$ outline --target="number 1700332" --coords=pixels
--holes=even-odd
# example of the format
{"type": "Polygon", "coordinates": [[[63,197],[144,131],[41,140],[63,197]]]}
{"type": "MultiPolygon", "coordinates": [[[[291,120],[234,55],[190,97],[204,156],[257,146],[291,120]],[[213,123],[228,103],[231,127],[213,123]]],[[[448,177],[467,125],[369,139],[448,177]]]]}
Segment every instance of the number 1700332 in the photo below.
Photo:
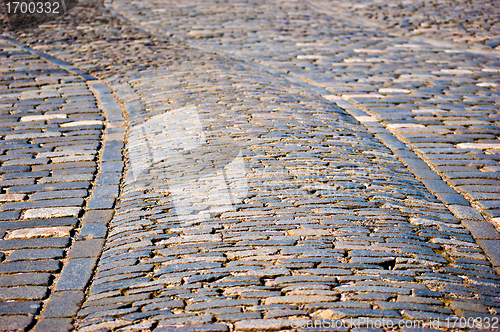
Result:
{"type": "Polygon", "coordinates": [[[8,14],[58,14],[60,13],[60,2],[7,2],[6,5],[8,14]]]}

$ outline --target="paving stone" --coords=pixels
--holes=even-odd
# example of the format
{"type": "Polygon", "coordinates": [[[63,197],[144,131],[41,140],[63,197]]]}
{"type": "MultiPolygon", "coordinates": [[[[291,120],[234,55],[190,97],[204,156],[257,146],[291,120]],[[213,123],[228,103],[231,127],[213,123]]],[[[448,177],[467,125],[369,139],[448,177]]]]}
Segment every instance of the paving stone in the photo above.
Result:
{"type": "Polygon", "coordinates": [[[468,205],[469,203],[462,195],[458,194],[440,193],[436,193],[436,196],[446,204],[453,205],[468,205]]]}
{"type": "Polygon", "coordinates": [[[450,308],[454,310],[461,310],[472,311],[477,312],[488,313],[488,311],[485,306],[480,304],[468,302],[466,301],[452,301],[450,304],[450,308]]]}
{"type": "Polygon", "coordinates": [[[9,255],[5,261],[21,261],[41,259],[53,259],[62,258],[64,253],[62,249],[53,248],[51,249],[34,249],[18,250],[14,251],[9,255]]]}
{"type": "Polygon", "coordinates": [[[468,206],[462,206],[450,205],[449,208],[456,217],[461,219],[470,220],[483,220],[483,219],[479,212],[473,208],[468,206]]]}
{"type": "Polygon", "coordinates": [[[6,287],[7,286],[13,286],[36,285],[44,285],[48,286],[51,275],[50,273],[42,273],[39,272],[35,273],[27,273],[12,275],[0,275],[0,286],[6,287]]]}
{"type": "Polygon", "coordinates": [[[69,216],[73,216],[77,217],[81,211],[81,207],[58,207],[56,208],[43,208],[29,209],[24,212],[24,219],[49,218],[69,216]]]}
{"type": "Polygon", "coordinates": [[[30,326],[34,319],[33,316],[29,316],[22,315],[18,316],[3,316],[1,320],[0,321],[0,329],[2,329],[8,331],[22,331],[26,330],[27,327],[30,326]]]}
{"type": "Polygon", "coordinates": [[[9,273],[18,273],[41,272],[59,272],[61,263],[56,260],[44,260],[42,261],[32,261],[10,262],[4,262],[0,263],[0,273],[4,274],[9,273]]]}
{"type": "MultiPolygon", "coordinates": [[[[257,319],[261,318],[261,314],[256,312],[245,312],[247,313],[242,313],[222,314],[218,316],[218,321],[226,321],[233,322],[250,319],[257,319]]],[[[274,317],[269,317],[272,318],[274,317]]]]}
{"type": "Polygon", "coordinates": [[[56,284],[55,289],[57,291],[83,290],[86,286],[89,281],[96,263],[97,258],[93,257],[87,258],[77,258],[71,259],[66,263],[56,284]]]}
{"type": "Polygon", "coordinates": [[[293,304],[308,303],[325,302],[330,301],[334,301],[339,297],[333,296],[310,295],[308,296],[302,295],[298,296],[295,296],[288,296],[270,297],[265,299],[265,304],[293,304]]]}
{"type": "MultiPolygon", "coordinates": [[[[137,278],[138,277],[131,279],[124,279],[112,282],[105,283],[99,284],[94,284],[90,290],[90,294],[94,294],[102,292],[114,290],[127,288],[132,285],[136,283],[146,282],[151,280],[149,277],[137,278]]],[[[183,307],[183,301],[182,303],[181,307],[182,305],[183,307]]]]}
{"type": "Polygon", "coordinates": [[[42,302],[38,301],[19,301],[17,302],[8,302],[0,303],[0,313],[3,315],[9,314],[7,315],[27,315],[25,314],[35,315],[41,307],[42,302]]]}
{"type": "Polygon", "coordinates": [[[12,210],[10,211],[0,211],[0,220],[19,220],[20,218],[21,211],[12,210]]]}
{"type": "Polygon", "coordinates": [[[106,162],[102,162],[100,166],[100,171],[104,173],[121,172],[123,169],[123,162],[121,161],[104,161],[106,162]]]}
{"type": "Polygon", "coordinates": [[[67,257],[71,259],[77,258],[90,257],[98,257],[101,253],[104,242],[103,239],[87,239],[89,240],[76,241],[73,245],[67,257]]]}
{"type": "Polygon", "coordinates": [[[93,196],[87,203],[87,208],[92,210],[97,209],[112,209],[114,206],[115,202],[115,198],[111,197],[95,197],[93,196]]]}
{"type": "Polygon", "coordinates": [[[10,231],[7,236],[7,239],[29,239],[43,237],[64,237],[69,236],[71,231],[73,227],[61,226],[59,227],[54,227],[32,228],[18,229],[10,231]]]}
{"type": "Polygon", "coordinates": [[[105,223],[84,223],[81,228],[78,237],[78,239],[91,240],[89,239],[105,238],[107,234],[107,227],[105,223]]]}
{"type": "Polygon", "coordinates": [[[71,318],[75,316],[84,298],[84,293],[81,291],[63,291],[61,292],[56,292],[51,295],[42,312],[41,313],[41,318],[58,318],[67,317],[71,318]]]}
{"type": "Polygon", "coordinates": [[[338,308],[334,309],[328,309],[322,312],[320,315],[323,318],[336,319],[340,319],[348,317],[375,317],[392,318],[392,317],[396,318],[401,317],[398,311],[394,310],[386,310],[368,309],[346,308],[338,308]]]}
{"type": "Polygon", "coordinates": [[[79,189],[77,190],[61,190],[57,191],[39,192],[34,193],[30,196],[30,200],[41,200],[57,198],[72,197],[84,197],[88,195],[88,194],[87,190],[83,189],[79,189]]]}
{"type": "Polygon", "coordinates": [[[454,194],[457,192],[451,188],[445,182],[441,180],[423,179],[421,179],[424,184],[431,192],[436,193],[447,193],[454,194]]]}
{"type": "Polygon", "coordinates": [[[32,193],[42,191],[65,190],[87,189],[90,185],[90,182],[86,181],[74,181],[66,183],[47,183],[43,184],[23,185],[13,186],[7,189],[8,193],[32,193]]]}
{"type": "Polygon", "coordinates": [[[39,300],[44,298],[47,294],[49,288],[42,286],[19,286],[21,287],[5,288],[0,288],[0,298],[5,301],[14,300],[39,300]]]}
{"type": "Polygon", "coordinates": [[[33,331],[40,332],[50,331],[51,332],[62,332],[71,331],[73,328],[72,319],[68,318],[44,318],[39,320],[34,327],[33,331]]]}
{"type": "Polygon", "coordinates": [[[88,210],[83,218],[82,223],[97,222],[102,222],[106,223],[110,221],[112,217],[114,211],[112,210],[88,210]]]}
{"type": "Polygon", "coordinates": [[[82,312],[86,307],[95,308],[99,308],[99,306],[109,305],[107,304],[117,305],[133,303],[139,302],[143,300],[149,299],[149,294],[120,295],[122,294],[119,291],[118,294],[112,294],[115,296],[109,297],[105,297],[100,299],[96,299],[89,296],[89,301],[85,302],[82,307],[82,312]]]}
{"type": "Polygon", "coordinates": [[[95,181],[96,185],[116,185],[120,184],[121,176],[119,173],[102,173],[100,172],[97,177],[95,181]]]}
{"type": "Polygon", "coordinates": [[[18,209],[27,209],[39,207],[64,206],[78,206],[83,205],[83,199],[79,198],[71,198],[69,199],[49,199],[37,201],[26,201],[22,202],[4,203],[1,208],[5,210],[18,209]]]}
{"type": "Polygon", "coordinates": [[[6,222],[2,222],[1,227],[6,230],[20,229],[31,228],[44,228],[52,226],[71,226],[71,228],[75,228],[78,222],[78,219],[73,217],[61,217],[63,218],[40,219],[28,220],[24,221],[6,222]]]}
{"type": "Polygon", "coordinates": [[[500,246],[500,241],[498,240],[477,240],[477,243],[481,245],[481,248],[483,248],[486,254],[491,261],[494,266],[499,266],[500,262],[500,249],[499,244],[500,246]]]}

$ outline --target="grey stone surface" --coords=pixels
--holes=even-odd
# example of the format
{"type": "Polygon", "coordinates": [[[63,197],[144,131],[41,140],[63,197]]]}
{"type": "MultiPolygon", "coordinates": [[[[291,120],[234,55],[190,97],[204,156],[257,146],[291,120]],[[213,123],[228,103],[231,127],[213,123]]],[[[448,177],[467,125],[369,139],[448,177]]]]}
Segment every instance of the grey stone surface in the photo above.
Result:
{"type": "Polygon", "coordinates": [[[58,248],[52,248],[48,249],[35,249],[15,250],[7,257],[5,261],[24,261],[28,260],[47,259],[59,259],[63,257],[64,251],[58,248]]]}
{"type": "Polygon", "coordinates": [[[5,288],[0,288],[0,298],[2,301],[15,300],[39,300],[44,298],[48,292],[48,288],[43,286],[19,286],[21,287],[5,288]]]}
{"type": "Polygon", "coordinates": [[[93,257],[97,257],[100,255],[104,241],[103,239],[88,239],[84,240],[80,240],[76,241],[71,248],[71,250],[68,255],[68,258],[72,259],[76,258],[93,257]]]}
{"type": "Polygon", "coordinates": [[[97,259],[94,257],[87,258],[77,258],[71,259],[66,263],[56,284],[55,291],[84,290],[89,281],[96,263],[97,259]]]}
{"type": "Polygon", "coordinates": [[[90,223],[101,222],[106,223],[110,221],[112,217],[113,213],[113,210],[91,210],[87,211],[83,218],[82,222],[85,223],[90,223]]]}
{"type": "Polygon", "coordinates": [[[78,237],[78,239],[82,239],[87,240],[92,239],[105,238],[107,233],[107,225],[104,223],[84,223],[81,228],[78,237]]]}
{"type": "Polygon", "coordinates": [[[56,292],[51,295],[43,310],[40,315],[43,318],[65,318],[63,317],[73,318],[76,314],[79,309],[84,298],[84,294],[83,291],[63,291],[59,292],[56,292]]]}
{"type": "Polygon", "coordinates": [[[4,316],[0,321],[0,329],[2,329],[8,331],[22,331],[27,329],[28,327],[33,321],[34,320],[32,316],[18,315],[20,316],[4,316]]]}
{"type": "MultiPolygon", "coordinates": [[[[373,10],[373,0],[339,4],[328,0],[301,2],[242,1],[238,3],[190,0],[179,3],[163,0],[143,2],[124,0],[106,1],[107,10],[94,0],[82,0],[83,4],[54,26],[31,29],[29,34],[13,32],[11,36],[68,62],[53,72],[25,72],[26,63],[17,61],[30,54],[7,42],[5,62],[12,71],[0,74],[0,91],[6,124],[0,130],[0,171],[11,175],[1,180],[6,192],[4,211],[6,229],[0,248],[17,261],[0,263],[3,273],[13,273],[28,266],[16,260],[16,250],[63,249],[71,242],[52,239],[9,239],[18,220],[54,203],[80,203],[84,191],[94,189],[86,204],[79,241],[74,242],[52,296],[60,291],[83,290],[93,272],[97,273],[75,324],[76,330],[214,330],[289,330],[292,316],[306,320],[321,315],[332,318],[383,317],[425,319],[494,314],[498,304],[498,233],[490,222],[498,222],[498,121],[497,94],[498,58],[495,43],[482,29],[496,29],[494,24],[476,18],[485,11],[480,0],[472,12],[468,3],[458,1],[446,27],[435,14],[447,9],[415,2],[410,12],[427,13],[427,19],[408,16],[409,4],[398,2],[373,10]],[[462,45],[449,31],[452,26],[460,37],[479,38],[462,45]],[[29,116],[48,116],[58,111],[67,115],[41,120],[29,116]],[[102,160],[96,153],[105,127],[102,160]],[[94,267],[109,228],[98,269],[94,267]],[[99,114],[96,103],[108,109],[106,118],[99,114]],[[10,154],[17,144],[21,150],[17,159],[10,154]],[[116,8],[126,19],[117,20],[116,8]],[[123,145],[125,124],[129,131],[123,145]],[[61,196],[42,193],[61,191],[61,196]],[[128,158],[121,161],[121,148],[128,158]],[[95,81],[85,70],[102,80],[95,81]]],[[[40,278],[32,286],[44,286],[47,282],[40,278]]],[[[33,220],[29,227],[39,227],[43,222],[33,220]]],[[[33,52],[36,65],[45,62],[33,52]]],[[[49,297],[47,310],[58,301],[49,297]]]]}
{"type": "Polygon", "coordinates": [[[71,331],[73,328],[72,319],[68,318],[45,318],[38,321],[37,322],[33,329],[34,332],[64,332],[71,331]]]}
{"type": "Polygon", "coordinates": [[[0,303],[0,313],[3,315],[27,315],[25,314],[35,315],[39,310],[41,306],[41,301],[18,301],[16,302],[6,302],[0,303]]]}

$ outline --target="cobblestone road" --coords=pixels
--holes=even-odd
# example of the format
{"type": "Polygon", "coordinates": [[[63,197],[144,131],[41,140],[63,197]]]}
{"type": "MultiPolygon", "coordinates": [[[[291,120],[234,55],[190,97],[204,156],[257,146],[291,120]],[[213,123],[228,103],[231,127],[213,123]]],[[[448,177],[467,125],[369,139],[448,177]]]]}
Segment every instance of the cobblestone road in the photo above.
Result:
{"type": "MultiPolygon", "coordinates": [[[[401,319],[439,322],[447,330],[446,321],[461,318],[499,319],[500,301],[500,237],[493,224],[499,224],[498,53],[493,42],[497,22],[484,18],[477,31],[466,25],[458,27],[476,39],[463,44],[446,30],[440,35],[428,31],[444,25],[439,19],[429,20],[423,35],[398,20],[408,7],[381,7],[379,13],[400,23],[369,21],[365,16],[377,2],[365,2],[345,9],[332,1],[247,1],[233,2],[161,0],[144,2],[121,0],[105,4],[83,0],[66,19],[24,32],[11,32],[7,35],[32,47],[27,49],[6,39],[3,44],[2,73],[2,115],[14,122],[3,129],[2,181],[3,199],[20,201],[2,203],[4,237],[0,245],[6,256],[0,264],[2,301],[0,323],[2,329],[68,330],[70,322],[77,331],[255,331],[259,330],[324,331],[306,326],[313,319],[401,319]],[[119,109],[124,111],[127,129],[125,170],[116,206],[121,170],[122,125],[119,109]],[[54,241],[48,246],[13,240],[20,229],[23,237],[48,236],[44,226],[67,232],[29,241],[54,241]],[[8,270],[18,259],[26,260],[33,270],[8,270]],[[84,295],[84,289],[98,257],[97,269],[84,295]],[[23,151],[14,150],[13,144],[24,144],[23,151]],[[56,57],[36,57],[41,51],[56,57]],[[8,159],[13,152],[24,156],[8,159]],[[19,242],[22,248],[7,246],[19,242]],[[30,276],[18,272],[39,272],[30,276]]],[[[470,17],[491,17],[487,1],[478,3],[470,17]]],[[[421,13],[444,11],[419,5],[421,13]]]]}

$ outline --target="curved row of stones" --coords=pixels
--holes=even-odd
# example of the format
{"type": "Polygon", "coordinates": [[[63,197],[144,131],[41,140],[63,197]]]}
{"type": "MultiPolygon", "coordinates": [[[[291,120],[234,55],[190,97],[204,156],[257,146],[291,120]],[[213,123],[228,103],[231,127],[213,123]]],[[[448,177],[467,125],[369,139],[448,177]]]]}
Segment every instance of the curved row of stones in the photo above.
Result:
{"type": "MultiPolygon", "coordinates": [[[[216,320],[231,323],[246,319],[298,316],[305,317],[321,309],[336,308],[327,312],[334,318],[354,316],[428,318],[453,316],[453,311],[438,300],[447,295],[494,306],[484,296],[497,297],[491,289],[498,277],[468,233],[454,216],[419,183],[391,153],[350,117],[305,89],[263,72],[248,73],[254,68],[211,62],[204,56],[205,65],[191,56],[188,62],[169,63],[169,71],[144,72],[133,83],[113,85],[129,111],[129,123],[141,124],[151,117],[189,105],[195,105],[210,149],[218,149],[228,136],[238,142],[244,158],[248,188],[247,198],[231,207],[232,211],[199,216],[209,195],[201,193],[200,201],[185,187],[185,197],[171,197],[168,174],[180,167],[185,182],[199,173],[199,169],[220,160],[202,159],[158,162],[136,176],[133,162],[129,162],[116,213],[89,297],[78,315],[83,319],[77,327],[83,331],[106,327],[127,326],[138,320],[141,327],[159,322],[159,326],[181,324],[206,323],[216,320]],[[177,206],[199,204],[196,213],[180,215],[177,206]],[[170,86],[183,86],[182,92],[195,91],[182,98],[170,86]],[[190,65],[202,74],[193,75],[190,65]],[[473,271],[483,265],[481,275],[473,271]],[[141,98],[128,100],[140,94],[141,98]]],[[[128,136],[127,155],[132,156],[142,131],[128,136]]],[[[239,324],[250,329],[256,328],[247,321],[239,324]]],[[[458,305],[468,303],[452,301],[452,309],[458,305]]],[[[139,143],[140,153],[148,154],[139,143]]],[[[284,320],[282,328],[292,322],[284,320]]],[[[198,195],[204,189],[196,186],[198,195]]]]}
{"type": "MultiPolygon", "coordinates": [[[[290,329],[293,319],[365,317],[405,318],[426,320],[453,317],[492,317],[498,309],[498,275],[469,233],[435,196],[427,191],[392,153],[350,116],[321,97],[325,90],[292,83],[287,78],[230,58],[198,50],[144,32],[116,19],[90,2],[84,11],[74,10],[73,17],[52,30],[51,47],[63,58],[106,79],[127,109],[129,129],[126,176],[99,267],[76,325],[78,331],[111,330],[174,330],[176,326],[203,324],[206,330],[227,330],[290,329]],[[71,38],[75,43],[68,45],[58,37],[71,38]]],[[[39,48],[45,47],[42,29],[20,38],[39,48]]],[[[288,36],[283,42],[297,38],[288,36]]]]}
{"type": "MultiPolygon", "coordinates": [[[[146,3],[127,0],[117,0],[112,5],[120,12],[146,27],[169,34],[188,43],[237,55],[290,74],[325,89],[341,98],[339,106],[344,107],[344,100],[354,103],[358,108],[374,116],[425,160],[448,184],[467,197],[489,221],[498,224],[500,220],[499,144],[498,75],[500,71],[498,51],[471,49],[446,41],[429,41],[418,36],[406,37],[386,29],[377,22],[367,22],[351,16],[345,18],[334,3],[326,1],[246,1],[235,4],[228,3],[221,5],[194,0],[178,5],[173,1],[150,1],[146,3]],[[167,5],[168,11],[157,10],[167,5]]],[[[464,201],[454,190],[440,188],[429,182],[429,188],[448,204],[464,201]]],[[[453,6],[465,13],[467,7],[463,2],[453,6]]],[[[460,21],[452,16],[448,19],[455,24],[460,21]]],[[[488,10],[482,10],[482,15],[489,15],[488,10]]]]}

